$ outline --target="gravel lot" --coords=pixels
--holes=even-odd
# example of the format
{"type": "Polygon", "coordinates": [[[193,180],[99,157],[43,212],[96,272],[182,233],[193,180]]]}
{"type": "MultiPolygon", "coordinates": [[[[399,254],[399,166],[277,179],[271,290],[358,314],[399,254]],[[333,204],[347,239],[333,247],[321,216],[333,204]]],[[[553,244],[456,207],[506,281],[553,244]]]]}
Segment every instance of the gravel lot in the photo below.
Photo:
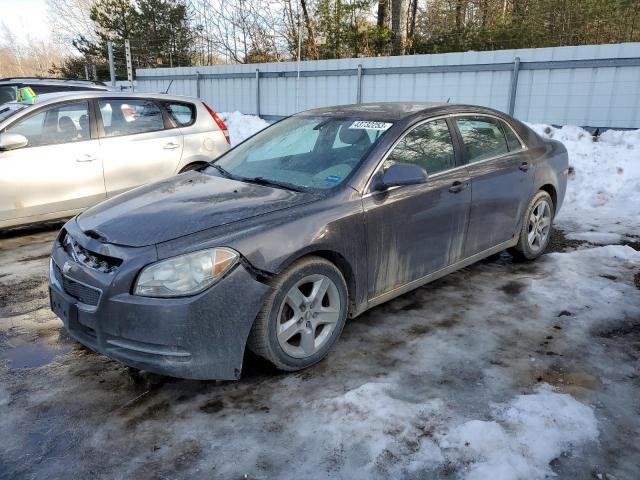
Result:
{"type": "Polygon", "coordinates": [[[323,363],[297,374],[280,374],[248,356],[243,379],[238,382],[183,381],[137,372],[89,351],[68,338],[47,305],[47,256],[56,229],[46,228],[9,234],[0,239],[0,458],[0,478],[256,478],[488,478],[541,478],[554,472],[562,478],[638,478],[640,459],[638,436],[640,429],[640,253],[629,246],[595,246],[555,235],[553,251],[535,263],[515,264],[507,254],[496,256],[379,307],[348,323],[334,353],[323,363]]]}

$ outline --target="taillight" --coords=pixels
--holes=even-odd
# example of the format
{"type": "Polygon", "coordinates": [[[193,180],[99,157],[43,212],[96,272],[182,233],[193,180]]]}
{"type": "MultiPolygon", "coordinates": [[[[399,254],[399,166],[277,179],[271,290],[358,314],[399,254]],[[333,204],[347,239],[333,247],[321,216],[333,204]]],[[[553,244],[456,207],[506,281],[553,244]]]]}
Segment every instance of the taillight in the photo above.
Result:
{"type": "Polygon", "coordinates": [[[230,144],[230,139],[229,135],[228,130],[225,124],[219,117],[214,110],[210,108],[207,104],[203,102],[204,106],[211,116],[220,129],[224,135],[227,142],[228,143],[230,144]]]}

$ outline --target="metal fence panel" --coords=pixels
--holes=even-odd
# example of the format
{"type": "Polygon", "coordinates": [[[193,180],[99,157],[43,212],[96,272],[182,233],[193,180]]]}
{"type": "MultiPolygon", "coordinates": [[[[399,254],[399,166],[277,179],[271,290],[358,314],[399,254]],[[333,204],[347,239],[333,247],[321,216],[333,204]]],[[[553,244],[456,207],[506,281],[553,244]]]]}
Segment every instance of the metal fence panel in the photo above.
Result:
{"type": "Polygon", "coordinates": [[[307,109],[340,104],[381,101],[445,101],[483,105],[507,112],[512,111],[516,117],[526,121],[599,127],[640,128],[640,43],[621,44],[455,53],[390,57],[378,57],[301,62],[299,79],[296,62],[241,65],[222,65],[138,70],[136,91],[152,92],[165,91],[172,79],[170,93],[200,97],[218,111],[237,111],[269,117],[283,116],[307,109]]]}

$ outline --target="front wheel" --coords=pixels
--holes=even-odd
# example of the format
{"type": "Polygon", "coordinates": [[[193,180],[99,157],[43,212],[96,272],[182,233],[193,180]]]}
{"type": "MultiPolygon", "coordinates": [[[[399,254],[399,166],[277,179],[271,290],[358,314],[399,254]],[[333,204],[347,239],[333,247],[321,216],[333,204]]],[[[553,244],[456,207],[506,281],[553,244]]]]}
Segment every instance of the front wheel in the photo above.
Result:
{"type": "Polygon", "coordinates": [[[532,199],[526,211],[519,237],[518,242],[509,252],[517,259],[526,260],[532,260],[542,255],[547,247],[550,240],[552,229],[552,224],[555,212],[552,198],[546,191],[539,191],[532,199]]]}
{"type": "Polygon", "coordinates": [[[294,371],[306,368],[320,361],[325,357],[340,335],[346,321],[348,302],[348,295],[346,283],[339,269],[329,261],[319,257],[307,257],[296,262],[274,280],[273,290],[255,321],[248,339],[248,346],[251,351],[267,360],[281,370],[294,371]]]}

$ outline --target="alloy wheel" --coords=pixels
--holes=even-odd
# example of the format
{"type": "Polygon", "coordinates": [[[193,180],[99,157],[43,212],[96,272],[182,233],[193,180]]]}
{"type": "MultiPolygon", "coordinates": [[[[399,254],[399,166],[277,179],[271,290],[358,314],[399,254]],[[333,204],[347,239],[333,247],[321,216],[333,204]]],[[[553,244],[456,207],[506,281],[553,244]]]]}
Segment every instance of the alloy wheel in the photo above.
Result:
{"type": "Polygon", "coordinates": [[[546,200],[542,199],[533,207],[529,218],[527,236],[528,245],[532,252],[537,252],[545,246],[549,235],[551,224],[551,209],[549,204],[546,200]]]}
{"type": "Polygon", "coordinates": [[[284,298],[278,314],[277,333],[278,343],[287,355],[296,358],[307,358],[321,349],[331,337],[340,317],[341,307],[341,301],[338,289],[334,282],[327,276],[320,274],[312,274],[303,278],[290,288],[284,298]]]}

